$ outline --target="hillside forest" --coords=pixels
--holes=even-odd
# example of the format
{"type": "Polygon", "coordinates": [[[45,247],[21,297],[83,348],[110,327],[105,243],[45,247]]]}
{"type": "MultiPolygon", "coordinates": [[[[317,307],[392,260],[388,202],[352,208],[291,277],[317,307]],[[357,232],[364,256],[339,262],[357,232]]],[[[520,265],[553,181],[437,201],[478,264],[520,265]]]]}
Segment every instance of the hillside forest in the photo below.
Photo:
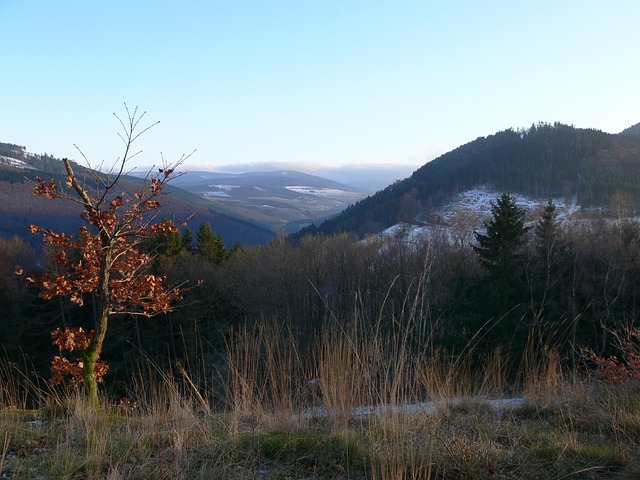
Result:
{"type": "Polygon", "coordinates": [[[375,195],[360,201],[346,209],[337,217],[327,220],[316,228],[309,228],[304,233],[318,231],[323,233],[354,232],[360,235],[375,233],[400,222],[426,221],[457,194],[482,185],[491,185],[497,191],[515,192],[533,198],[567,198],[575,195],[579,204],[586,209],[596,209],[608,206],[613,195],[620,192],[630,196],[637,204],[637,188],[640,183],[640,139],[632,128],[620,134],[614,135],[591,129],[582,129],[556,122],[552,124],[540,123],[527,129],[508,129],[467,143],[425,164],[405,180],[395,182],[375,195]]]}
{"type": "MultiPolygon", "coordinates": [[[[13,213],[11,228],[0,237],[0,298],[5,314],[0,329],[1,352],[10,362],[30,365],[42,378],[48,378],[51,359],[57,353],[50,332],[70,328],[90,332],[100,324],[97,317],[109,297],[83,286],[74,294],[64,285],[56,290],[49,281],[27,282],[27,278],[60,278],[62,265],[81,267],[88,254],[77,246],[95,229],[123,227],[122,245],[132,240],[137,275],[183,287],[172,306],[143,316],[124,309],[114,311],[101,357],[110,367],[104,379],[109,389],[125,390],[133,372],[168,364],[205,365],[225,377],[228,340],[239,330],[267,324],[283,329],[295,338],[302,358],[315,354],[318,336],[327,331],[337,335],[354,326],[373,329],[389,342],[402,337],[414,355],[462,355],[479,360],[496,355],[514,383],[524,360],[553,351],[567,368],[590,369],[589,354],[605,357],[618,354],[619,335],[637,322],[640,278],[640,224],[633,218],[638,169],[622,167],[634,164],[637,136],[617,136],[555,124],[539,124],[526,131],[506,131],[469,143],[424,166],[412,176],[347,209],[336,221],[297,235],[270,237],[261,230],[248,228],[241,236],[264,236],[254,244],[238,241],[230,244],[228,231],[220,232],[220,225],[242,232],[243,223],[223,216],[195,215],[179,229],[175,212],[197,207],[121,174],[105,183],[100,175],[65,160],[66,167],[77,171],[76,191],[91,191],[80,179],[95,178],[97,185],[110,185],[96,203],[106,208],[100,215],[89,202],[83,215],[77,203],[53,194],[44,181],[28,182],[25,174],[64,181],[64,163],[48,155],[33,156],[17,145],[1,144],[1,155],[28,161],[28,172],[3,167],[1,186],[11,200],[4,202],[13,213]],[[481,182],[540,197],[578,190],[583,203],[610,206],[560,218],[552,201],[538,211],[525,211],[508,192],[494,198],[491,215],[478,224],[476,213],[458,208],[446,228],[435,225],[419,234],[402,227],[389,236],[363,235],[374,217],[379,226],[404,216],[398,202],[411,210],[405,194],[436,206],[448,195],[481,182]],[[143,219],[142,209],[117,213],[126,204],[156,211],[152,219],[171,228],[129,230],[132,219],[143,219]],[[345,228],[365,206],[358,225],[346,232],[321,233],[332,225],[345,228]],[[159,203],[140,203],[140,191],[159,196],[159,203]],[[45,232],[46,243],[26,232],[45,232]],[[377,217],[383,210],[394,213],[386,219],[377,217]],[[124,191],[113,198],[115,184],[124,191]],[[616,162],[605,162],[616,151],[616,162]]],[[[160,170],[161,185],[170,184],[171,174],[160,170]]],[[[103,249],[116,247],[102,239],[103,249]]]]}
{"type": "MultiPolygon", "coordinates": [[[[411,236],[402,231],[385,239],[375,236],[362,240],[350,234],[308,235],[298,240],[281,236],[263,246],[226,248],[214,227],[206,223],[148,239],[139,247],[153,256],[151,272],[174,285],[193,285],[173,311],[149,318],[130,315],[115,316],[104,345],[103,359],[111,366],[104,380],[109,389],[125,390],[133,372],[149,364],[164,365],[177,360],[185,364],[207,363],[215,371],[224,372],[225,345],[233,331],[263,322],[287,328],[298,340],[302,357],[314,351],[314,339],[323,329],[339,333],[345,326],[357,324],[374,326],[390,341],[400,335],[407,338],[412,351],[424,355],[464,353],[477,358],[499,354],[508,370],[516,373],[526,351],[557,351],[563,364],[573,368],[590,368],[584,361],[586,349],[605,356],[616,354],[615,333],[636,322],[640,275],[640,223],[624,218],[584,218],[579,221],[558,220],[551,202],[525,225],[524,214],[507,193],[495,199],[493,217],[486,220],[484,229],[472,232],[460,213],[458,234],[434,229],[429,235],[411,236]],[[496,241],[496,231],[510,231],[509,241],[496,241]]],[[[0,299],[4,312],[0,330],[1,353],[17,364],[27,362],[46,379],[51,359],[56,352],[49,333],[60,327],[83,327],[87,332],[94,328],[95,294],[86,294],[82,307],[65,296],[43,301],[40,290],[15,274],[16,264],[30,274],[55,268],[53,248],[36,248],[21,237],[0,238],[0,299]]]]}

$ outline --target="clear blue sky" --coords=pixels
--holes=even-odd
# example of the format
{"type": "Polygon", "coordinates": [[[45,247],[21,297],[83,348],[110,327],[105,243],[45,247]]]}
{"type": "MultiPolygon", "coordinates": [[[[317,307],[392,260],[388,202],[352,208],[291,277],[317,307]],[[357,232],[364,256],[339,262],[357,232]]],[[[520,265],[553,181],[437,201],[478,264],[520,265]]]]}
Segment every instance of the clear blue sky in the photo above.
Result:
{"type": "Polygon", "coordinates": [[[123,113],[123,102],[147,111],[148,121],[162,121],[137,144],[145,152],[136,160],[145,166],[159,161],[160,151],[170,160],[197,148],[188,165],[215,168],[228,164],[270,162],[331,165],[387,163],[418,165],[467,141],[510,127],[527,127],[538,121],[557,121],[614,133],[640,121],[640,4],[639,0],[443,1],[360,1],[338,0],[242,1],[0,0],[2,74],[1,78],[0,141],[24,144],[30,151],[79,158],[72,144],[77,144],[92,161],[113,160],[121,151],[113,112],[123,113]]]}

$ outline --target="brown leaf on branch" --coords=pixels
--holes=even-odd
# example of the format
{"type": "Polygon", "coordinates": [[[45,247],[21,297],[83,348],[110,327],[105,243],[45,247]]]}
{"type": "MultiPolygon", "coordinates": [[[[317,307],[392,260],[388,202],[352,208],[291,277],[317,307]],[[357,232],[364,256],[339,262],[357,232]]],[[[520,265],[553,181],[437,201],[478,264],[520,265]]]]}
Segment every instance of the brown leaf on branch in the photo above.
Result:
{"type": "Polygon", "coordinates": [[[53,345],[57,346],[61,352],[65,350],[69,351],[86,349],[89,345],[89,343],[94,334],[93,330],[87,334],[82,327],[65,327],[64,330],[57,328],[51,332],[51,336],[53,345]]]}
{"type": "Polygon", "coordinates": [[[34,189],[34,194],[37,196],[44,196],[51,199],[57,198],[58,195],[57,190],[57,186],[55,180],[51,179],[47,185],[40,177],[36,177],[34,189]]]}

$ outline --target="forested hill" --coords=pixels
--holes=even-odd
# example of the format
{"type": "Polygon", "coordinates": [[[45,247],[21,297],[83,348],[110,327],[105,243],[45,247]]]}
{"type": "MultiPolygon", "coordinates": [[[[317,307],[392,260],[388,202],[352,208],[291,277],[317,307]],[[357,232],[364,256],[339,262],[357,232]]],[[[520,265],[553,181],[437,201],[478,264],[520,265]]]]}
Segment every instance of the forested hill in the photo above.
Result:
{"type": "Polygon", "coordinates": [[[640,137],[640,123],[638,123],[622,131],[620,134],[621,135],[635,136],[640,137]]]}
{"type": "MultiPolygon", "coordinates": [[[[48,154],[37,155],[26,152],[25,147],[8,143],[0,143],[0,236],[9,237],[16,235],[41,242],[39,238],[28,235],[28,224],[35,224],[66,232],[74,232],[84,224],[80,217],[81,210],[76,203],[63,201],[51,201],[43,197],[34,197],[32,180],[37,176],[47,180],[54,177],[61,186],[65,184],[66,174],[62,161],[48,154]]],[[[269,230],[236,218],[213,211],[198,203],[198,197],[169,184],[162,201],[164,206],[160,213],[170,218],[186,219],[192,216],[192,228],[197,228],[200,223],[208,223],[216,234],[220,234],[225,244],[229,248],[238,243],[248,246],[266,243],[276,235],[269,230]]],[[[123,190],[132,193],[138,190],[142,180],[134,177],[128,177],[120,183],[123,190]]],[[[82,166],[74,164],[74,168],[79,178],[84,178],[82,166]]]]}
{"type": "Polygon", "coordinates": [[[580,129],[557,123],[533,125],[529,130],[507,130],[485,137],[481,137],[433,160],[414,172],[411,177],[393,184],[381,191],[351,206],[338,216],[323,223],[317,230],[323,233],[352,232],[360,235],[378,232],[401,221],[413,221],[417,215],[426,216],[433,209],[444,204],[457,194],[487,183],[499,191],[507,191],[543,199],[556,196],[578,195],[578,201],[584,206],[608,205],[613,194],[618,190],[637,196],[640,183],[640,138],[629,135],[613,135],[590,129],[580,129]]]}

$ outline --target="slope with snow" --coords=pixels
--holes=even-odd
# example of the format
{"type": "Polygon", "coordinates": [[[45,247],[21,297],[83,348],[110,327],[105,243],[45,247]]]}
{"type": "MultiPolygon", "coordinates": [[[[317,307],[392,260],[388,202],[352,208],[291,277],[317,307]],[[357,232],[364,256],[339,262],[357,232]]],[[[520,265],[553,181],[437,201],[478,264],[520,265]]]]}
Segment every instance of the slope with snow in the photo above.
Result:
{"type": "MultiPolygon", "coordinates": [[[[391,226],[380,233],[378,237],[399,239],[408,244],[414,244],[425,238],[431,238],[436,235],[442,236],[452,243],[468,243],[474,241],[474,231],[484,229],[484,221],[491,217],[492,205],[502,193],[489,185],[484,185],[460,193],[444,206],[439,208],[427,218],[418,216],[415,223],[402,223],[391,226]]],[[[577,203],[577,196],[573,194],[572,198],[552,198],[556,209],[558,221],[574,219],[581,208],[577,203]]],[[[548,199],[534,199],[518,194],[512,194],[519,206],[525,209],[528,222],[533,222],[537,220],[539,211],[547,204],[548,199]]]]}
{"type": "Polygon", "coordinates": [[[28,169],[32,170],[35,168],[21,160],[16,159],[11,157],[0,155],[0,164],[2,164],[21,169],[28,169]]]}

